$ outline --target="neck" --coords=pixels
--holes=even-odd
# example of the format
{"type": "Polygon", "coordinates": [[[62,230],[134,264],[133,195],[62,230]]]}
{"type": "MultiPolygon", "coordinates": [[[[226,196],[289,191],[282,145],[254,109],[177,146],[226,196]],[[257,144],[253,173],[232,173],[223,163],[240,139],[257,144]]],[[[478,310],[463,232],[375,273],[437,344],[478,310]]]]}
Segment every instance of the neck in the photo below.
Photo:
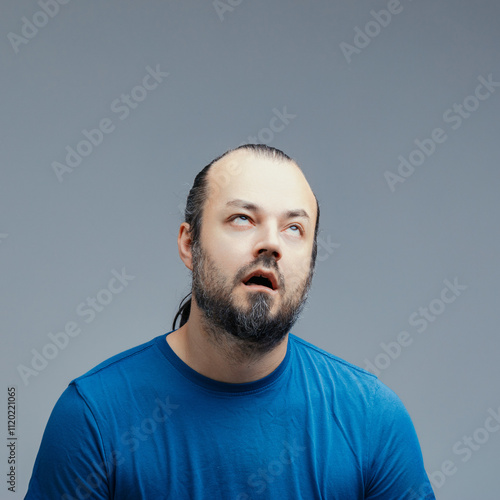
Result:
{"type": "Polygon", "coordinates": [[[212,325],[207,322],[200,311],[195,306],[191,311],[190,317],[187,323],[167,336],[167,341],[177,356],[195,371],[211,379],[228,383],[243,383],[255,381],[268,375],[278,367],[285,357],[288,343],[288,334],[284,337],[283,341],[271,350],[263,353],[243,340],[232,336],[226,332],[219,331],[212,325]]]}

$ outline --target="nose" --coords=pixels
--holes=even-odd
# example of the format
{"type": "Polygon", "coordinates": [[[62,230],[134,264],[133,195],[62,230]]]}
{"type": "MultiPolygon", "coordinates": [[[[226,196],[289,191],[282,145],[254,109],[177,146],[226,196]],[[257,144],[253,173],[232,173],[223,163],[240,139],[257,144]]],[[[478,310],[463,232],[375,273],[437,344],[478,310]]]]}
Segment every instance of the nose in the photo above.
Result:
{"type": "Polygon", "coordinates": [[[268,226],[266,227],[262,227],[258,234],[258,239],[255,245],[254,250],[254,257],[258,257],[262,255],[266,255],[274,257],[276,261],[280,260],[282,256],[282,252],[278,229],[268,226]]]}

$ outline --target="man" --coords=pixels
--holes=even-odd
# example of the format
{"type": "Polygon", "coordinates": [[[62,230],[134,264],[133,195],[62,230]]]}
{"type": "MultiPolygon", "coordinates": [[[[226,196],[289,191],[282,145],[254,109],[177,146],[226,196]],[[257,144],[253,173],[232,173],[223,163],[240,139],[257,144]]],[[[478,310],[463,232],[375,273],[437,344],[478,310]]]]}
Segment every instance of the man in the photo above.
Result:
{"type": "Polygon", "coordinates": [[[47,425],[29,488],[27,499],[226,499],[230,500],[259,499],[434,499],[411,420],[398,397],[371,374],[329,354],[289,333],[305,302],[314,269],[319,215],[318,203],[299,166],[280,150],[261,145],[245,145],[223,154],[198,174],[188,197],[185,218],[178,235],[179,256],[192,273],[192,298],[182,305],[174,321],[174,331],[107,360],[70,384],[56,405],[47,425]]]}

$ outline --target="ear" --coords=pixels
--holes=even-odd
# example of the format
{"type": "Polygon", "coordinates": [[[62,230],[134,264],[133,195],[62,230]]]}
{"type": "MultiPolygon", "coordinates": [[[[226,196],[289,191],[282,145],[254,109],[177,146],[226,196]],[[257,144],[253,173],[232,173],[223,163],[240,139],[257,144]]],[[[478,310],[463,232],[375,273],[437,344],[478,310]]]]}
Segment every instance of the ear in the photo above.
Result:
{"type": "Polygon", "coordinates": [[[180,227],[178,237],[178,247],[179,255],[181,259],[184,263],[186,267],[192,271],[193,267],[192,264],[192,240],[190,232],[190,226],[187,222],[183,222],[180,227]]]}

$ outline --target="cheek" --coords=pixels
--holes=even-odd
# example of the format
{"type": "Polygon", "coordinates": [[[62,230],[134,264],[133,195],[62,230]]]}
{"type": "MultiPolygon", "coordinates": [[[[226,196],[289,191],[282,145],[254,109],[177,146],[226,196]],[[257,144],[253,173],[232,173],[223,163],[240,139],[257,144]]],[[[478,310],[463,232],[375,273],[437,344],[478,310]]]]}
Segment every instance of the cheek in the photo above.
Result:
{"type": "Polygon", "coordinates": [[[307,277],[310,271],[310,262],[311,264],[310,254],[306,255],[302,258],[295,261],[293,265],[289,265],[286,269],[283,269],[285,279],[286,291],[294,291],[303,286],[303,284],[307,277]]]}
{"type": "Polygon", "coordinates": [[[218,238],[208,236],[205,240],[204,246],[206,250],[211,257],[224,274],[233,274],[247,262],[244,242],[222,237],[220,234],[218,238]]]}

